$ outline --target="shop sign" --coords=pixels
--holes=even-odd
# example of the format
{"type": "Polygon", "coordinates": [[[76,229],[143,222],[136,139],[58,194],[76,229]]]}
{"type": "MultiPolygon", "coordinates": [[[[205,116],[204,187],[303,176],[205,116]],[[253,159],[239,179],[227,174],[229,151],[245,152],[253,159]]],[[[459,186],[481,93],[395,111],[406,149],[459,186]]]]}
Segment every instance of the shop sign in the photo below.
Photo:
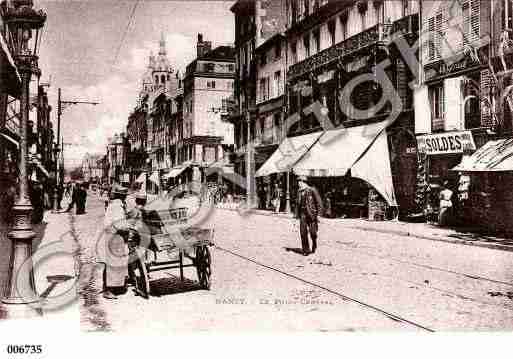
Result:
{"type": "Polygon", "coordinates": [[[442,60],[432,65],[427,65],[425,71],[425,75],[426,81],[431,80],[435,78],[447,76],[451,74],[478,66],[485,62],[480,58],[480,54],[474,51],[469,54],[458,55],[452,58],[448,59],[442,60]]]}
{"type": "Polygon", "coordinates": [[[347,63],[346,67],[346,71],[349,72],[355,72],[360,70],[365,67],[367,67],[369,62],[370,56],[363,56],[351,62],[347,63]]]}
{"type": "Polygon", "coordinates": [[[418,149],[419,153],[425,153],[429,155],[441,154],[462,153],[465,151],[476,150],[476,148],[471,131],[461,131],[459,132],[448,132],[444,133],[420,136],[417,137],[418,149]]]}

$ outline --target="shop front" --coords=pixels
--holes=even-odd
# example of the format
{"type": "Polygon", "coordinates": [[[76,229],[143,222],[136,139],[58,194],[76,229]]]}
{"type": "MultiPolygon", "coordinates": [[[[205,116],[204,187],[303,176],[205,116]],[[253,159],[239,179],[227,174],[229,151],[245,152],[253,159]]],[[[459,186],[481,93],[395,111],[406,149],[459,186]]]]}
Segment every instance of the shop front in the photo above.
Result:
{"type": "Polygon", "coordinates": [[[495,234],[503,234],[511,237],[513,233],[513,191],[511,191],[511,183],[513,183],[513,138],[489,141],[470,156],[464,156],[461,162],[453,168],[452,172],[459,174],[462,179],[458,195],[468,203],[465,214],[467,224],[470,223],[495,234]]]}
{"type": "Polygon", "coordinates": [[[424,197],[424,208],[428,222],[436,222],[439,211],[439,193],[444,188],[449,188],[453,193],[453,210],[454,218],[461,216],[463,211],[462,204],[457,200],[457,196],[460,179],[459,173],[451,170],[461,162],[464,156],[472,153],[477,149],[472,131],[452,131],[435,134],[417,136],[417,146],[419,154],[424,160],[423,164],[425,168],[423,175],[425,176],[424,197]]]}
{"type": "Polygon", "coordinates": [[[397,209],[397,204],[392,177],[386,122],[382,122],[362,126],[326,131],[311,148],[293,167],[294,174],[307,176],[312,184],[318,188],[323,199],[327,215],[346,217],[364,217],[373,220],[383,220],[397,209]]]}
{"type": "Polygon", "coordinates": [[[287,198],[289,199],[289,203],[293,208],[296,190],[295,181],[291,181],[291,171],[293,167],[310,149],[317,141],[322,134],[321,132],[317,132],[299,136],[289,137],[283,140],[278,147],[261,167],[257,170],[255,175],[257,182],[260,186],[257,185],[257,195],[260,201],[259,205],[274,209],[278,206],[278,211],[287,209],[287,198]]]}

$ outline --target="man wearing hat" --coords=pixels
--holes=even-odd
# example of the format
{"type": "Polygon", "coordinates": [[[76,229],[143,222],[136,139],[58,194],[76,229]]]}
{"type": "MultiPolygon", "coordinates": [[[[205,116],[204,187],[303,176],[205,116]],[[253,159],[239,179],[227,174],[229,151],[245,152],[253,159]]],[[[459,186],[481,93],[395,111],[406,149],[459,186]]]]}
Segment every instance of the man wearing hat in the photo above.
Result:
{"type": "Polygon", "coordinates": [[[300,232],[303,254],[305,257],[310,253],[315,253],[317,246],[318,218],[319,215],[322,210],[322,202],[319,194],[316,189],[308,185],[306,176],[298,176],[298,182],[299,190],[298,192],[296,210],[296,218],[299,218],[300,222],[300,232]],[[308,237],[309,233],[312,241],[312,251],[310,252],[308,237]]]}
{"type": "Polygon", "coordinates": [[[117,186],[110,192],[110,201],[107,207],[104,220],[104,228],[102,237],[97,246],[98,262],[102,262],[106,265],[103,274],[103,286],[104,290],[103,295],[105,299],[118,299],[114,292],[119,289],[125,288],[125,280],[128,273],[128,269],[129,253],[127,243],[130,226],[127,215],[125,202],[128,192],[127,188],[117,186]]]}

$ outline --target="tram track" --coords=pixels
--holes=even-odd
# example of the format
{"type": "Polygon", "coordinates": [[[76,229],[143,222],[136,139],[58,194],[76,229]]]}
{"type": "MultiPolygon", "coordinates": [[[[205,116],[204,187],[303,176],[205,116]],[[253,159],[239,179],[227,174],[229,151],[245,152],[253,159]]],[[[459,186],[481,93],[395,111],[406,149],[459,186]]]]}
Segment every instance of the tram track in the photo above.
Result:
{"type": "Polygon", "coordinates": [[[357,299],[348,296],[338,291],[326,287],[319,284],[300,277],[259,261],[236,252],[222,247],[215,244],[215,248],[221,251],[266,269],[296,280],[337,296],[346,301],[354,303],[360,306],[378,313],[386,317],[391,320],[405,324],[427,332],[435,332],[435,330],[405,318],[399,315],[385,310],[357,299]]]}

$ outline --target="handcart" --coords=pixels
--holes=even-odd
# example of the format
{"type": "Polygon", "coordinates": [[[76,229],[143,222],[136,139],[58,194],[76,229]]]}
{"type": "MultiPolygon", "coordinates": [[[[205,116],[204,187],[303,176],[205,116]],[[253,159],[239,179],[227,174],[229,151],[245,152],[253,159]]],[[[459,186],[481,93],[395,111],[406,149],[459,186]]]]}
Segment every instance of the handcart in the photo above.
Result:
{"type": "Polygon", "coordinates": [[[144,225],[129,242],[131,261],[129,268],[129,275],[134,283],[136,293],[148,300],[150,292],[150,281],[149,274],[158,271],[172,269],[179,269],[180,281],[184,282],[184,267],[196,267],[199,285],[203,289],[209,290],[211,285],[211,257],[209,246],[213,245],[214,229],[208,229],[184,226],[187,220],[187,208],[176,208],[163,211],[151,211],[143,213],[143,221],[144,225]]]}

